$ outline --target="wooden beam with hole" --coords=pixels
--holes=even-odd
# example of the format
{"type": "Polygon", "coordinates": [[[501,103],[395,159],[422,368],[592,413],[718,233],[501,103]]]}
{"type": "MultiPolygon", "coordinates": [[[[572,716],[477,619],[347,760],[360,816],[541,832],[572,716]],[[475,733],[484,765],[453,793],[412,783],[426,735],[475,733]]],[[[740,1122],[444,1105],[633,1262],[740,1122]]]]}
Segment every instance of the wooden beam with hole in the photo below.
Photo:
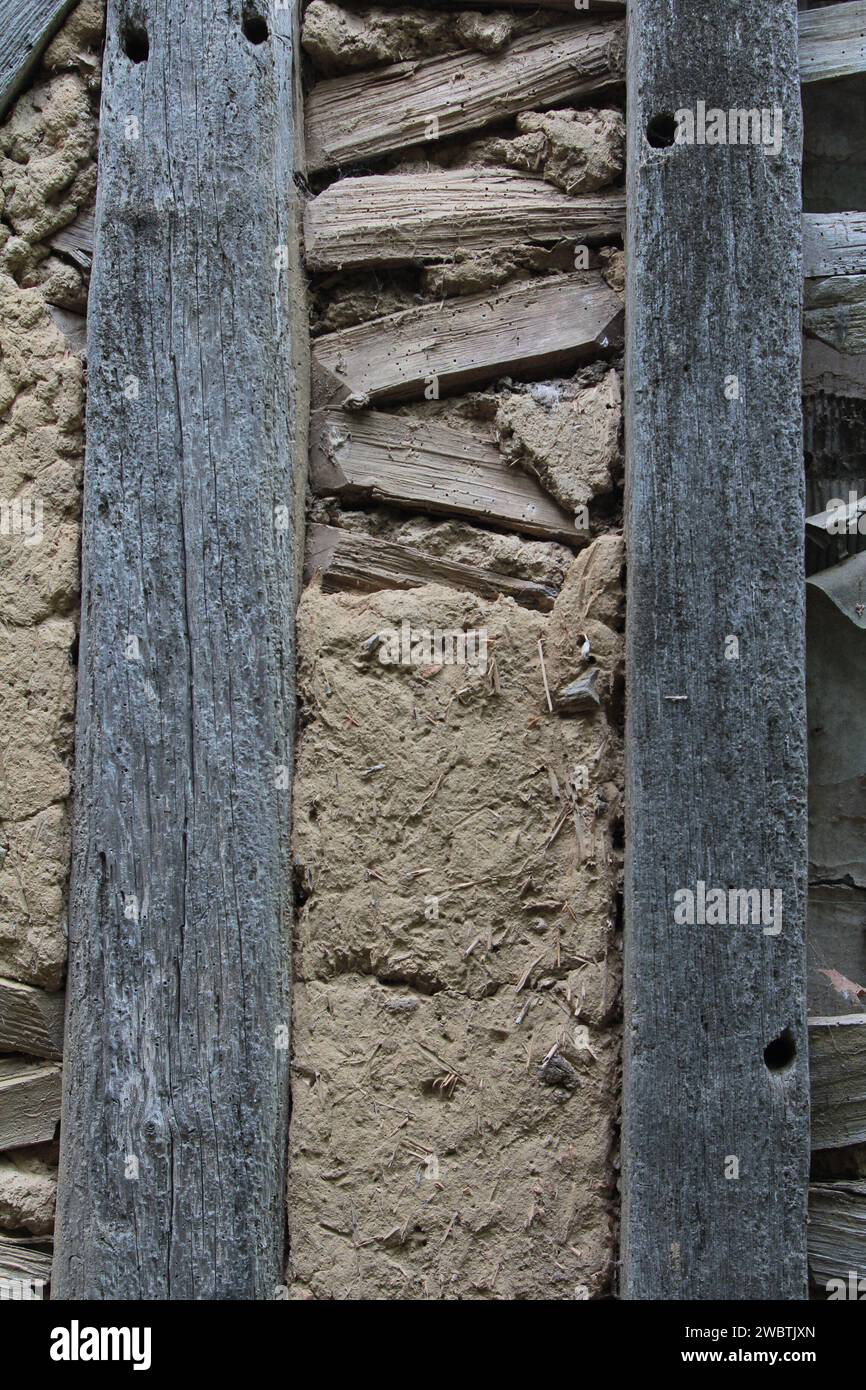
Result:
{"type": "Polygon", "coordinates": [[[190,7],[184,0],[108,0],[88,334],[87,429],[82,548],[82,625],[78,669],[66,1031],[54,1294],[69,1300],[272,1301],[284,1286],[285,1266],[292,880],[289,832],[295,713],[294,626],[307,463],[308,376],[300,251],[297,5],[270,5],[254,27],[244,0],[190,7]],[[138,1160],[137,1180],[129,1181],[128,1155],[138,1160]],[[127,138],[134,117],[140,139],[127,138]]]}
{"type": "Polygon", "coordinates": [[[800,12],[799,19],[801,82],[807,83],[831,80],[866,72],[866,0],[843,0],[843,3],[800,12]]]}
{"type": "Polygon", "coordinates": [[[508,467],[494,441],[432,420],[414,419],[372,411],[325,411],[314,419],[311,441],[310,482],[316,496],[337,496],[347,503],[369,501],[411,510],[462,516],[529,535],[578,542],[580,535],[568,514],[542,489],[534,478],[515,467],[508,467]]]}
{"type": "Polygon", "coordinates": [[[508,245],[594,240],[622,236],[626,209],[623,194],[610,192],[571,197],[544,181],[515,174],[477,170],[340,179],[307,205],[305,216],[306,264],[311,271],[393,265],[453,258],[456,246],[462,253],[508,245]]]}
{"type": "Polygon", "coordinates": [[[527,607],[548,611],[552,609],[557,590],[550,586],[430,555],[415,547],[336,527],[314,524],[308,527],[304,578],[308,583],[318,574],[325,592],[346,589],[369,592],[390,588],[407,590],[433,583],[468,591],[489,599],[504,595],[527,607]]]}
{"type": "Polygon", "coordinates": [[[840,1015],[810,1018],[809,1023],[813,1149],[831,1149],[866,1143],[866,1013],[850,1013],[840,1015]]]}
{"type": "Polygon", "coordinates": [[[806,783],[803,453],[800,384],[801,95],[798,78],[796,6],[776,0],[718,0],[672,5],[669,0],[629,0],[628,155],[627,159],[626,530],[628,545],[626,624],[626,807],[622,1293],[636,1300],[801,1299],[807,1295],[806,1216],[809,1158],[805,967],[806,783]],[[710,96],[720,109],[781,107],[784,143],[773,161],[758,147],[650,146],[645,133],[661,114],[695,107],[710,96]],[[781,919],[755,924],[729,894],[781,891],[781,919]],[[701,915],[701,886],[717,907],[701,915]],[[738,660],[729,660],[732,634],[738,637],[738,660]]]}
{"type": "Polygon", "coordinates": [[[425,391],[454,392],[505,374],[531,378],[562,370],[622,345],[623,302],[597,273],[546,278],[491,294],[485,293],[425,305],[323,336],[315,341],[313,352],[314,407],[345,406],[353,410],[382,401],[423,398],[425,391]]]}
{"type": "Polygon", "coordinates": [[[318,82],[306,98],[306,155],[310,171],[372,160],[390,152],[433,139],[441,139],[494,124],[521,111],[548,107],[570,100],[585,102],[596,98],[624,81],[624,27],[621,21],[588,20],[545,29],[521,37],[502,54],[486,56],[468,50],[419,62],[407,62],[318,82]]]}
{"type": "Polygon", "coordinates": [[[837,275],[866,274],[866,212],[846,212],[829,214],[806,214],[803,218],[803,272],[806,279],[837,275]]]}
{"type": "Polygon", "coordinates": [[[0,120],[5,115],[10,105],[26,85],[48,44],[78,0],[0,0],[0,120]]]}
{"type": "Polygon", "coordinates": [[[61,1067],[54,1063],[36,1061],[20,1056],[0,1057],[0,1150],[22,1147],[52,1140],[61,1115],[61,1067]]]}
{"type": "Polygon", "coordinates": [[[62,1055],[65,997],[62,993],[49,994],[45,991],[16,981],[0,978],[0,1053],[18,1053],[50,1059],[60,1059],[62,1055]]]}
{"type": "Polygon", "coordinates": [[[857,1283],[866,1277],[866,1181],[853,1179],[811,1184],[809,1192],[808,1254],[811,1278],[820,1289],[839,1300],[862,1300],[865,1292],[857,1283]],[[834,1286],[826,1288],[829,1280],[842,1281],[834,1286]]]}

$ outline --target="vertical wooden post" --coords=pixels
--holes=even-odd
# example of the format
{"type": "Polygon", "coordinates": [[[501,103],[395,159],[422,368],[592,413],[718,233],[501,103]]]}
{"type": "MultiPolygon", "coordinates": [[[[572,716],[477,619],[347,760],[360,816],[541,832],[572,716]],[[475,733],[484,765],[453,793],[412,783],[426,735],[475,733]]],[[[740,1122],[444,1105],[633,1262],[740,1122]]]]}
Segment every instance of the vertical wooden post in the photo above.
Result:
{"type": "Polygon", "coordinates": [[[629,0],[629,173],[627,426],[628,628],[626,971],[623,1292],[630,1298],[802,1298],[806,1294],[805,1219],[808,1164],[808,1090],[804,976],[805,800],[803,485],[800,392],[800,104],[795,0],[708,0],[701,5],[629,0]],[[782,108],[779,151],[748,143],[701,143],[701,103],[728,112],[782,108]],[[746,898],[729,890],[769,890],[768,911],[752,925],[746,898]],[[696,116],[695,143],[674,143],[675,116],[686,109],[696,116]],[[781,891],[781,932],[775,932],[772,889],[781,891]],[[701,893],[724,889],[703,912],[701,893]]]}
{"type": "Polygon", "coordinates": [[[89,318],[87,451],[68,1004],[55,1297],[96,1299],[265,1299],[278,1297],[283,1278],[290,935],[289,777],[292,761],[295,569],[305,446],[304,310],[298,303],[293,69],[297,5],[251,0],[109,0],[94,257],[89,318]]]}

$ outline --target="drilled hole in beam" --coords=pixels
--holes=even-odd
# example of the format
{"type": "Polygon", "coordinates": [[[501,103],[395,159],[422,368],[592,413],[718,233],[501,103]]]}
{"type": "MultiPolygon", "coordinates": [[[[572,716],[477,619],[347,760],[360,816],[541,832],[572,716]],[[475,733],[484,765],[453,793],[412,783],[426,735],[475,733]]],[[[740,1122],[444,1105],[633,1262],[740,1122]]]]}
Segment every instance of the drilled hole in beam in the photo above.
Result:
{"type": "Polygon", "coordinates": [[[149,55],[149,41],[146,29],[142,24],[130,20],[124,27],[122,34],[122,47],[127,57],[135,64],[146,62],[149,55]]]}
{"type": "Polygon", "coordinates": [[[778,1072],[785,1070],[793,1064],[796,1056],[796,1045],[793,1033],[790,1028],[786,1028],[779,1036],[768,1043],[764,1050],[764,1060],[769,1071],[778,1072]]]}
{"type": "Polygon", "coordinates": [[[267,21],[260,15],[249,11],[244,14],[242,26],[244,35],[251,44],[258,45],[266,41],[269,36],[267,21]]]}
{"type": "Polygon", "coordinates": [[[652,117],[647,124],[646,137],[650,145],[655,148],[666,148],[674,146],[677,126],[675,116],[670,112],[661,112],[652,117]]]}

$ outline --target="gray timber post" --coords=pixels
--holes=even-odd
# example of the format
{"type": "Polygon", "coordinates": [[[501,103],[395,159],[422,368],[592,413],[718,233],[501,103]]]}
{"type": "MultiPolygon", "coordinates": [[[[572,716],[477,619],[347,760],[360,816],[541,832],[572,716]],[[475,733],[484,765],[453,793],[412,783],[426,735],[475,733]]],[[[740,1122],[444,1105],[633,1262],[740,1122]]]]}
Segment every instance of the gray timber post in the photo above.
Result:
{"type": "Polygon", "coordinates": [[[305,312],[298,278],[296,52],[297,5],[237,0],[108,0],[93,274],[89,308],[87,445],[67,1027],[54,1297],[94,1299],[270,1299],[283,1296],[291,902],[289,820],[295,691],[293,622],[306,444],[305,312]]]}
{"type": "Polygon", "coordinates": [[[622,1293],[630,1299],[796,1299],[806,1297],[806,1200],[808,1169],[808,1072],[805,1010],[806,732],[804,685],[803,466],[800,392],[801,212],[801,124],[796,0],[630,0],[628,73],[627,520],[628,525],[626,983],[622,1293]],[[781,108],[780,145],[673,143],[676,112],[690,110],[702,132],[700,103],[728,112],[781,108]],[[761,922],[751,924],[754,901],[730,890],[770,890],[761,922]],[[723,889],[705,912],[702,896],[723,889]]]}

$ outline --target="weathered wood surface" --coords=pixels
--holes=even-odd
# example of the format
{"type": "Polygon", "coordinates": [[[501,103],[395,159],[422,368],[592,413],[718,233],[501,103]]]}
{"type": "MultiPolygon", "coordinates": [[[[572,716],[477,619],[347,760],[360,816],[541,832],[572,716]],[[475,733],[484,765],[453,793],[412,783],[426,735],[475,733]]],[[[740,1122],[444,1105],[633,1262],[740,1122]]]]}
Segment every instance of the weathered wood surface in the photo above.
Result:
{"type": "Polygon", "coordinates": [[[857,1006],[851,1002],[847,1015],[809,1018],[812,1120],[812,1149],[833,1149],[866,1142],[866,1013],[853,1012],[857,1006]]]}
{"type": "Polygon", "coordinates": [[[314,406],[346,406],[355,409],[380,401],[419,398],[436,387],[443,394],[503,375],[538,376],[549,370],[560,370],[619,346],[622,341],[623,301],[606,285],[600,275],[551,277],[490,295],[485,293],[405,311],[318,338],[313,349],[314,406]]]}
{"type": "Polygon", "coordinates": [[[52,1241],[45,1237],[11,1237],[0,1233],[0,1280],[23,1281],[41,1281],[47,1284],[51,1278],[52,1258],[52,1241]]]}
{"type": "MultiPolygon", "coordinates": [[[[850,1283],[850,1274],[854,1274],[856,1281],[866,1278],[866,1182],[850,1180],[811,1185],[809,1192],[809,1214],[808,1243],[810,1272],[813,1280],[820,1288],[825,1288],[828,1280],[842,1280],[848,1299],[862,1300],[864,1290],[850,1283]]],[[[841,1288],[828,1290],[841,1299],[841,1288]]]]}
{"type": "Polygon", "coordinates": [[[269,36],[259,43],[245,36],[242,0],[209,0],[193,9],[177,0],[109,0],[88,337],[88,412],[67,1025],[54,1293],[62,1299],[269,1300],[283,1284],[291,898],[287,774],[293,762],[296,497],[306,470],[303,334],[297,322],[298,209],[294,201],[295,8],[268,7],[269,36]],[[123,49],[129,24],[139,60],[148,34],[147,61],[130,61],[123,49]]]}
{"type": "Polygon", "coordinates": [[[11,103],[24,87],[48,43],[77,0],[0,0],[0,120],[4,116],[11,103]]]}
{"type": "Polygon", "coordinates": [[[40,989],[11,980],[0,978],[0,1052],[11,1052],[58,1060],[62,1055],[65,997],[62,993],[50,994],[40,989]]]}
{"type": "Polygon", "coordinates": [[[808,214],[803,217],[803,273],[806,278],[866,273],[866,212],[808,214]]]}
{"type": "MultiPolygon", "coordinates": [[[[860,605],[866,602],[866,555],[856,554],[808,579],[807,586],[809,777],[809,872],[811,880],[826,883],[848,882],[866,889],[866,706],[863,699],[866,670],[866,614],[860,605]]],[[[847,488],[840,499],[847,499],[847,488]]]]}
{"type": "Polygon", "coordinates": [[[672,7],[667,0],[629,0],[627,332],[627,700],[623,1293],[631,1299],[798,1299],[806,1296],[805,1215],[809,1155],[804,932],[806,844],[803,531],[799,302],[801,294],[800,103],[795,5],[774,0],[716,0],[672,7]],[[784,143],[777,159],[754,147],[650,146],[645,131],[660,114],[694,106],[711,94],[714,107],[782,107],[784,143]],[[782,931],[774,937],[751,925],[678,925],[673,894],[705,885],[782,891],[782,931]],[[789,1030],[796,1052],[790,1064],[771,1070],[763,1053],[789,1030]],[[739,659],[726,660],[727,636],[739,636],[739,659]]]}
{"type": "Polygon", "coordinates": [[[0,1151],[53,1140],[60,1116],[61,1104],[61,1068],[54,1063],[33,1061],[27,1057],[0,1057],[0,1151]]]}
{"type": "Polygon", "coordinates": [[[308,582],[319,574],[325,592],[348,588],[371,593],[385,588],[410,589],[435,584],[466,590],[492,600],[501,594],[511,597],[523,606],[550,611],[557,591],[549,586],[429,555],[415,547],[339,528],[315,524],[308,528],[304,578],[308,582]]]}
{"type": "Polygon", "coordinates": [[[403,147],[488,126],[520,111],[549,107],[569,99],[585,101],[624,81],[624,28],[622,22],[589,20],[538,31],[518,39],[505,53],[489,57],[465,51],[420,62],[408,62],[320,82],[313,87],[306,100],[306,150],[310,171],[372,159],[403,147]]]}
{"type": "Polygon", "coordinates": [[[810,1014],[825,1016],[850,1014],[859,1007],[866,1008],[866,997],[861,996],[861,1003],[842,992],[844,988],[836,976],[824,972],[837,972],[846,980],[866,986],[866,891],[843,884],[811,884],[808,896],[808,1006],[810,1014]]]}
{"type": "Polygon", "coordinates": [[[806,336],[803,343],[802,383],[804,394],[808,396],[819,393],[856,399],[866,399],[866,353],[845,353],[817,338],[806,336]]]}
{"type": "Polygon", "coordinates": [[[866,274],[859,274],[806,280],[803,319],[803,331],[806,336],[818,339],[843,354],[860,355],[866,353],[866,274]]]}
{"type": "Polygon", "coordinates": [[[94,215],[92,210],[87,210],[71,223],[53,235],[48,241],[51,246],[69,256],[82,270],[89,272],[92,263],[94,226],[94,215]]]}
{"type": "Polygon", "coordinates": [[[803,12],[799,15],[801,82],[807,83],[834,79],[855,74],[866,72],[866,0],[843,0],[843,3],[803,12]]]}
{"type": "Polygon", "coordinates": [[[457,247],[463,252],[499,246],[572,240],[576,242],[623,235],[626,203],[621,192],[568,196],[544,181],[510,173],[460,170],[440,173],[371,176],[338,180],[308,204],[305,214],[305,247],[307,268],[316,271],[450,259],[457,247]]]}
{"type": "Polygon", "coordinates": [[[366,500],[415,510],[464,516],[528,534],[579,541],[573,521],[529,474],[506,464],[494,441],[431,420],[411,419],[379,412],[325,411],[314,419],[310,455],[310,481],[316,496],[339,496],[348,502],[366,500]]]}

